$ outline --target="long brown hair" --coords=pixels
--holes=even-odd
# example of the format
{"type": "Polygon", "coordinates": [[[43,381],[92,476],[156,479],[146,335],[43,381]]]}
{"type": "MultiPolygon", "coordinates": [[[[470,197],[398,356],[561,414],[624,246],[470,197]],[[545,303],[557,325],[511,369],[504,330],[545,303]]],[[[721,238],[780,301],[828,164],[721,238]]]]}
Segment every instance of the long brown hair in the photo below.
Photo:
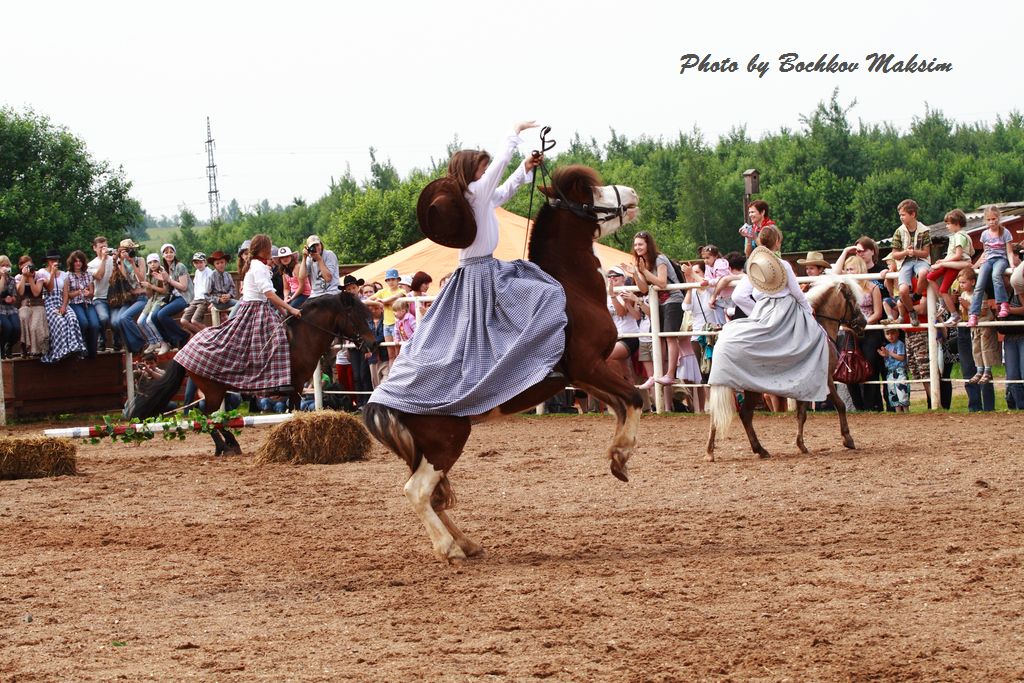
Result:
{"type": "Polygon", "coordinates": [[[491,156],[484,150],[461,150],[454,153],[449,162],[447,171],[448,175],[456,180],[462,192],[466,192],[470,183],[474,181],[476,172],[482,160],[491,162],[491,156]]]}
{"type": "Polygon", "coordinates": [[[87,268],[87,259],[85,253],[80,250],[74,250],[68,257],[66,261],[68,272],[74,272],[73,264],[76,260],[81,262],[82,266],[81,272],[85,272],[87,268]]]}
{"type": "Polygon", "coordinates": [[[267,235],[261,233],[253,236],[250,243],[249,252],[251,258],[256,258],[257,255],[265,251],[269,252],[272,245],[272,239],[267,235]]]}
{"type": "MultiPolygon", "coordinates": [[[[656,262],[660,253],[653,237],[649,232],[642,231],[635,234],[634,239],[639,238],[644,239],[647,249],[646,254],[643,258],[645,262],[647,269],[653,272],[656,267],[656,262]]],[[[634,265],[640,265],[640,261],[641,257],[637,254],[635,248],[631,250],[634,261],[634,265]]]]}

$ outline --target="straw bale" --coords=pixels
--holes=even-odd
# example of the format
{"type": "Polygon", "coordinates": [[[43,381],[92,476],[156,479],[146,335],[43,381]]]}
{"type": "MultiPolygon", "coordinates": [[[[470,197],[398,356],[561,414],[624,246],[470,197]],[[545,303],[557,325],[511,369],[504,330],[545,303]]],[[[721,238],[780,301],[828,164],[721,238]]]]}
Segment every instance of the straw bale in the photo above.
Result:
{"type": "Polygon", "coordinates": [[[359,419],[345,413],[332,411],[297,412],[292,419],[274,426],[254,456],[256,464],[279,463],[302,464],[332,464],[364,459],[371,448],[371,438],[359,419]]]}
{"type": "Polygon", "coordinates": [[[47,437],[33,437],[29,438],[0,438],[0,480],[9,479],[38,478],[51,476],[76,475],[76,457],[77,447],[70,439],[47,437]]]}

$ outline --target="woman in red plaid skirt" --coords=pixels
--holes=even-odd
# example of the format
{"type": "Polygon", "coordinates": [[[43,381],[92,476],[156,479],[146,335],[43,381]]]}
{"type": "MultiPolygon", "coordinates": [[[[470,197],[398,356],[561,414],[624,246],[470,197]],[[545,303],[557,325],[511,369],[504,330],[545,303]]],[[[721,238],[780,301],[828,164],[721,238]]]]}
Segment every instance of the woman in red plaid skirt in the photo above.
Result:
{"type": "Polygon", "coordinates": [[[264,233],[252,237],[250,246],[251,262],[243,280],[241,301],[237,313],[222,325],[202,329],[176,355],[174,360],[190,372],[240,390],[257,390],[289,386],[291,381],[290,352],[283,320],[273,309],[271,305],[287,315],[300,316],[300,311],[283,301],[275,292],[271,278],[271,270],[267,263],[270,259],[272,239],[264,233]]]}

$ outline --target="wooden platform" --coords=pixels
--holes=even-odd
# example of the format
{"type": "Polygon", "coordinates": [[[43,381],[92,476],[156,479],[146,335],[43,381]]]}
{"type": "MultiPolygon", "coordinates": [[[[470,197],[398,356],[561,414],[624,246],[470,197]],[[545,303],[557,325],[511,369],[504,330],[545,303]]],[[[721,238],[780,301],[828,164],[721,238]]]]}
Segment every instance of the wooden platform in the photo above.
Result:
{"type": "Polygon", "coordinates": [[[14,359],[1,361],[4,394],[7,419],[56,415],[67,413],[121,411],[126,400],[126,387],[124,373],[124,355],[119,353],[103,353],[92,359],[66,360],[56,364],[44,364],[37,359],[14,359]]]}

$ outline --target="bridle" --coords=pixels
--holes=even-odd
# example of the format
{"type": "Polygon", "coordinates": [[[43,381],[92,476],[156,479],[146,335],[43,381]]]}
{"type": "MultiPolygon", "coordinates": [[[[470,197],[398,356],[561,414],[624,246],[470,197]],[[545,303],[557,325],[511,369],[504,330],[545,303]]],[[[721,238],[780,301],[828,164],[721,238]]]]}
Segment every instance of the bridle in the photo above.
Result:
{"type": "MultiPolygon", "coordinates": [[[[552,182],[545,163],[542,158],[539,165],[540,174],[543,182],[557,193],[557,198],[547,198],[547,205],[553,208],[569,211],[579,218],[600,225],[618,218],[619,224],[616,229],[623,227],[625,223],[624,218],[629,209],[622,204],[618,186],[612,185],[616,198],[616,207],[604,207],[586,203],[577,202],[566,197],[559,187],[552,182]]],[[[536,158],[556,147],[556,140],[546,138],[551,130],[550,126],[543,126],[540,132],[541,150],[534,150],[531,155],[536,158]]],[[[536,184],[537,174],[535,174],[531,188],[529,206],[527,216],[532,216],[533,191],[536,184]]]]}
{"type": "Polygon", "coordinates": [[[358,349],[364,348],[364,340],[359,337],[355,337],[344,334],[337,330],[333,331],[310,321],[303,316],[297,317],[290,315],[283,320],[286,322],[291,319],[295,319],[298,322],[308,325],[329,335],[351,343],[358,349]]]}
{"type": "Polygon", "coordinates": [[[842,292],[844,298],[845,306],[844,317],[840,318],[825,315],[816,311],[813,314],[816,319],[823,319],[835,322],[848,327],[858,336],[862,336],[865,328],[861,325],[857,324],[857,311],[855,308],[855,303],[844,289],[842,292]]]}

